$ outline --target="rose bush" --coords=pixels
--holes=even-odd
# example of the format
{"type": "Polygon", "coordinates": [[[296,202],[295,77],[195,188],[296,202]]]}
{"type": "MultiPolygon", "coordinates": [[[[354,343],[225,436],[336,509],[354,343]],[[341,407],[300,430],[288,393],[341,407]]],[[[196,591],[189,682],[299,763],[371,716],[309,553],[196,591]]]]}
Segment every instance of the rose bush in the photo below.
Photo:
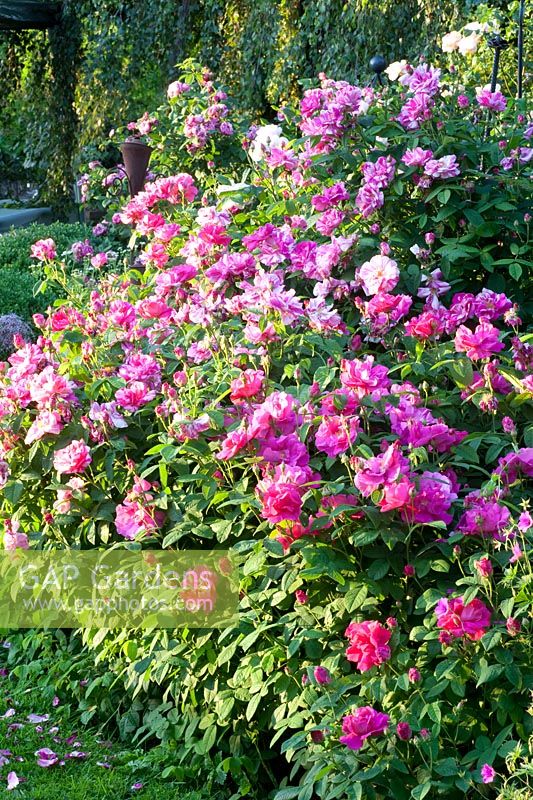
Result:
{"type": "MultiPolygon", "coordinates": [[[[1,375],[3,510],[9,547],[92,547],[233,548],[242,575],[239,625],[220,631],[92,632],[85,636],[136,699],[122,729],[179,742],[181,760],[217,753],[219,776],[242,798],[275,786],[278,800],[344,797],[419,800],[425,797],[531,796],[528,753],[531,627],[531,479],[533,475],[532,346],[523,320],[529,309],[521,302],[530,263],[529,183],[533,127],[511,99],[456,86],[456,77],[425,63],[401,66],[397,81],[381,91],[328,80],[306,90],[298,109],[283,111],[284,129],[258,131],[246,180],[224,200],[185,172],[155,179],[117,214],[114,224],[129,228],[133,268],[92,277],[37,323],[42,336],[11,355],[1,375]]],[[[60,262],[47,260],[49,281],[63,272],[60,262]]]]}
{"type": "Polygon", "coordinates": [[[78,181],[82,202],[86,205],[106,210],[110,214],[119,209],[127,188],[127,182],[124,165],[118,162],[113,168],[108,165],[110,144],[117,150],[125,140],[140,141],[149,145],[152,149],[149,168],[151,177],[168,175],[185,171],[192,173],[205,189],[211,188],[219,183],[221,175],[233,176],[246,160],[241,141],[233,134],[243,127],[242,115],[237,113],[223,88],[215,84],[212,73],[191,58],[179,64],[180,78],[169,85],[166,100],[158,109],[110,132],[109,140],[101,145],[104,155],[87,163],[78,181]]]}

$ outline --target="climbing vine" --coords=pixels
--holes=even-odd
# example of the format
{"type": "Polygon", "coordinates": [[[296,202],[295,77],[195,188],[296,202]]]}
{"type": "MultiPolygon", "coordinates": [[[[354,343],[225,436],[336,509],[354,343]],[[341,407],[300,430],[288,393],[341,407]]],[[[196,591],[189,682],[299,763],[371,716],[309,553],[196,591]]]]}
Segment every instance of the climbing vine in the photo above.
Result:
{"type": "MultiPolygon", "coordinates": [[[[369,80],[368,59],[380,52],[389,62],[417,52],[431,54],[441,34],[476,17],[483,6],[476,0],[466,0],[461,5],[451,0],[309,0],[165,0],[64,0],[60,27],[49,31],[0,32],[0,89],[4,100],[0,131],[0,169],[3,175],[16,171],[42,183],[41,199],[58,207],[67,201],[78,165],[101,154],[111,128],[141,115],[145,109],[158,106],[167,83],[176,77],[175,64],[191,55],[214,70],[242,108],[272,115],[273,109],[299,92],[299,81],[323,71],[339,79],[369,80]]],[[[490,7],[504,9],[507,4],[494,0],[490,7]]]]}

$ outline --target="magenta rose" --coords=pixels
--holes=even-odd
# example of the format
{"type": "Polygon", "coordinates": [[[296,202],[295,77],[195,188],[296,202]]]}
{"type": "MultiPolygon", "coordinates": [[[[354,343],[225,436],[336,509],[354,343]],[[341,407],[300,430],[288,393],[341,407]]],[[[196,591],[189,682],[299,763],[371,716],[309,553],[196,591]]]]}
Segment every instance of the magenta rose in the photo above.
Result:
{"type": "Polygon", "coordinates": [[[472,640],[479,640],[486,632],[490,626],[491,618],[491,612],[480,599],[475,598],[469,603],[464,605],[462,597],[448,599],[444,598],[439,601],[435,609],[437,620],[437,626],[449,637],[457,638],[466,637],[472,640]]]}
{"type": "Polygon", "coordinates": [[[494,354],[504,349],[504,344],[499,341],[499,330],[487,321],[482,320],[473,333],[467,326],[460,325],[455,336],[455,348],[457,352],[465,352],[468,357],[473,360],[477,360],[490,357],[494,354]]]}
{"type": "Polygon", "coordinates": [[[354,713],[344,717],[342,723],[343,736],[340,737],[340,742],[344,744],[349,748],[353,750],[360,750],[367,738],[384,733],[388,726],[390,719],[388,715],[377,711],[370,706],[367,706],[356,709],[354,713]]]}

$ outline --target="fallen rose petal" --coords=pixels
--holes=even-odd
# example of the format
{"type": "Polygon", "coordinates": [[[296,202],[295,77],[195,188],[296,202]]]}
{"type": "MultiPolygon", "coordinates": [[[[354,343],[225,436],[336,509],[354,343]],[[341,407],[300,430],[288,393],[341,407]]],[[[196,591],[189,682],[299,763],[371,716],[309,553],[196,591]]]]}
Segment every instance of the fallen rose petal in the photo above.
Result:
{"type": "Polygon", "coordinates": [[[10,791],[16,788],[20,783],[20,779],[14,771],[10,771],[7,776],[7,790],[10,791]]]}
{"type": "Polygon", "coordinates": [[[57,754],[49,748],[41,748],[34,753],[37,758],[37,763],[40,767],[47,768],[53,766],[58,763],[59,760],[57,754]]]}
{"type": "Polygon", "coordinates": [[[0,768],[1,768],[9,764],[9,758],[5,757],[4,755],[0,754],[0,768]]]}
{"type": "Polygon", "coordinates": [[[52,705],[53,707],[57,707],[60,703],[60,701],[59,697],[55,696],[54,697],[52,701],[52,705]]]}
{"type": "Polygon", "coordinates": [[[107,769],[111,769],[112,767],[112,765],[110,763],[106,762],[97,762],[96,765],[103,768],[107,769]]]}
{"type": "Polygon", "coordinates": [[[41,715],[33,713],[30,713],[27,717],[27,719],[30,723],[35,724],[48,721],[49,719],[49,715],[47,714],[41,715]]]}
{"type": "Polygon", "coordinates": [[[142,789],[144,786],[145,785],[141,782],[136,782],[131,786],[131,790],[136,791],[142,789]]]}
{"type": "Polygon", "coordinates": [[[16,714],[16,710],[13,708],[9,708],[0,718],[9,718],[15,715],[16,714]]]}
{"type": "Polygon", "coordinates": [[[76,759],[84,759],[88,757],[89,753],[84,752],[75,750],[65,755],[65,758],[76,759]]]}

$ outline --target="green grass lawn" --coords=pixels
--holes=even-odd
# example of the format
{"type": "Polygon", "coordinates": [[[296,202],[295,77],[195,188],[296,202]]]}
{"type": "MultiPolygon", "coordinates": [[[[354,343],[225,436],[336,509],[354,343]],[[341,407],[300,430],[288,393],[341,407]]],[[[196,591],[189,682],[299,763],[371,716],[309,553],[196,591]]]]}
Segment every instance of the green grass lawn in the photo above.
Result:
{"type": "Polygon", "coordinates": [[[106,742],[95,732],[73,724],[59,706],[42,708],[38,689],[18,693],[6,678],[0,678],[0,763],[7,759],[0,769],[0,797],[15,800],[147,800],[203,800],[208,796],[199,791],[190,791],[176,783],[163,780],[160,776],[161,771],[172,764],[168,760],[169,751],[156,747],[147,754],[139,750],[126,750],[119,744],[106,742]],[[50,748],[63,762],[47,767],[38,766],[36,753],[40,748],[50,748]],[[13,770],[21,781],[15,789],[7,790],[7,776],[13,770]],[[48,720],[33,724],[28,719],[28,714],[50,715],[48,720]],[[85,758],[65,758],[66,753],[81,752],[88,754],[85,758]],[[7,717],[3,716],[10,709],[15,709],[15,714],[7,717]]]}

